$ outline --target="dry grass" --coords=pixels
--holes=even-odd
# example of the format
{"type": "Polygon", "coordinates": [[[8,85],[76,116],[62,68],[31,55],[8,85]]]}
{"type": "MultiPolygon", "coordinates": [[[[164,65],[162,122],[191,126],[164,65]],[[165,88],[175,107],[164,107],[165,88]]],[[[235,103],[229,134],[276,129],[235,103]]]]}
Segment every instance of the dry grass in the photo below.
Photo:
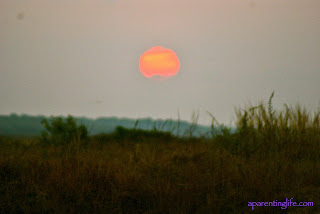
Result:
{"type": "Polygon", "coordinates": [[[131,141],[127,138],[120,142],[116,140],[105,141],[92,138],[88,143],[78,142],[65,146],[42,145],[37,139],[0,139],[0,213],[247,213],[251,212],[248,201],[281,201],[291,197],[296,201],[314,201],[314,207],[290,207],[284,210],[279,207],[255,207],[255,213],[319,213],[320,191],[320,137],[319,112],[310,116],[305,110],[299,107],[292,109],[288,107],[280,113],[273,110],[270,101],[269,108],[262,105],[257,108],[237,112],[238,133],[233,134],[226,132],[212,139],[192,139],[160,138],[141,141],[131,141]]]}

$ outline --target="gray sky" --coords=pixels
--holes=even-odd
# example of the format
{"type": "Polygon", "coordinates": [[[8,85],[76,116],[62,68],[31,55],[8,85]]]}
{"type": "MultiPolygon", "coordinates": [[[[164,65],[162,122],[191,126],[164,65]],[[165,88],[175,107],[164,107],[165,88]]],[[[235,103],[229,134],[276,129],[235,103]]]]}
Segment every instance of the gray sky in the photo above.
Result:
{"type": "Polygon", "coordinates": [[[200,111],[199,124],[210,124],[210,118],[205,110],[210,111],[221,123],[229,124],[234,118],[234,107],[244,106],[249,102],[256,103],[262,100],[266,101],[275,89],[274,105],[280,109],[284,103],[293,105],[299,102],[313,111],[320,107],[320,0],[314,0],[180,0],[54,0],[0,0],[0,114],[9,114],[13,112],[30,114],[87,116],[93,118],[103,116],[113,116],[135,118],[144,117],[177,119],[177,111],[180,111],[181,119],[190,120],[193,111],[200,111]],[[180,61],[180,69],[177,75],[165,81],[157,81],[145,78],[139,71],[139,59],[142,53],[155,46],[169,48],[176,53],[180,61]]]}

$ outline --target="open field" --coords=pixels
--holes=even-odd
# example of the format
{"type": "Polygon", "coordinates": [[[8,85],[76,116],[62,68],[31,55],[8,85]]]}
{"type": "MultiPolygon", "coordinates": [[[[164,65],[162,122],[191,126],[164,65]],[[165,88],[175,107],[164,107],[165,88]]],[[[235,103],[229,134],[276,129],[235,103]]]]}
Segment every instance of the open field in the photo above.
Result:
{"type": "Polygon", "coordinates": [[[62,145],[46,144],[39,138],[22,138],[0,137],[0,213],[251,213],[320,213],[320,137],[319,112],[310,114],[300,107],[292,108],[287,107],[281,112],[273,111],[270,101],[269,106],[262,106],[237,112],[237,133],[231,133],[227,130],[212,138],[178,138],[168,134],[141,132],[138,136],[134,134],[136,130],[119,129],[112,135],[92,136],[85,140],[73,140],[62,145]],[[313,207],[289,207],[285,209],[278,207],[255,207],[253,212],[247,202],[264,201],[284,201],[291,198],[296,202],[313,202],[313,207]]]}

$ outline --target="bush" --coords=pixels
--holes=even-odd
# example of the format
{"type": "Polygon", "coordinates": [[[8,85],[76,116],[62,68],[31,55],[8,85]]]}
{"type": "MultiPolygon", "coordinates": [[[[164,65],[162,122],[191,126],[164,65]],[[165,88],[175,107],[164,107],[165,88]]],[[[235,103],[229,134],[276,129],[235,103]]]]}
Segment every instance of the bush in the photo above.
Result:
{"type": "Polygon", "coordinates": [[[148,142],[156,140],[159,141],[163,142],[167,142],[174,139],[174,138],[170,132],[166,132],[154,130],[131,129],[129,129],[121,126],[117,126],[115,130],[110,136],[115,140],[121,142],[127,142],[125,141],[134,142],[148,142]]]}
{"type": "Polygon", "coordinates": [[[41,131],[42,141],[46,143],[61,144],[67,144],[73,141],[74,140],[83,140],[87,139],[88,135],[88,131],[86,127],[83,125],[77,126],[76,122],[73,117],[70,115],[66,118],[65,122],[61,117],[52,117],[49,121],[45,119],[40,122],[44,125],[46,131],[41,131]]]}

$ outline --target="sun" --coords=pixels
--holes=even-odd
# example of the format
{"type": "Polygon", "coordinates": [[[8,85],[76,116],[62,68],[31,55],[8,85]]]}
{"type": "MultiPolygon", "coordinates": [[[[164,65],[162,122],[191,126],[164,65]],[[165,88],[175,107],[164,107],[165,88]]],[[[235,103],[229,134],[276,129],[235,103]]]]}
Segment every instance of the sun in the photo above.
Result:
{"type": "Polygon", "coordinates": [[[141,55],[139,62],[139,67],[141,72],[145,77],[150,78],[154,76],[158,76],[166,78],[172,77],[178,73],[180,67],[180,63],[178,58],[174,51],[171,50],[167,48],[164,48],[160,46],[156,46],[148,50],[141,55]]]}

